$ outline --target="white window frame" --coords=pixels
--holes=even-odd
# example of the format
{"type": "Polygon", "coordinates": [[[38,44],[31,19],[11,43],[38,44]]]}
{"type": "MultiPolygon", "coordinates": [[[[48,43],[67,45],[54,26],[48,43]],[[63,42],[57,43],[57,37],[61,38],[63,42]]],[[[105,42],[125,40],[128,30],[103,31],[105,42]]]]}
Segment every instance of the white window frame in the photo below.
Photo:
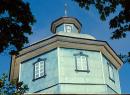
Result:
{"type": "Polygon", "coordinates": [[[68,33],[72,32],[73,28],[73,25],[71,24],[65,24],[64,27],[64,31],[68,33]],[[67,30],[67,26],[71,27],[71,31],[68,32],[67,30]]]}
{"type": "Polygon", "coordinates": [[[43,59],[39,58],[38,59],[33,65],[34,65],[34,71],[32,72],[34,72],[33,76],[33,80],[34,80],[45,77],[46,75],[46,69],[45,71],[46,67],[45,66],[46,62],[46,58],[43,59]]]}
{"type": "Polygon", "coordinates": [[[114,83],[115,81],[114,72],[114,68],[112,64],[109,62],[108,63],[108,67],[109,79],[113,81],[114,83]]]}
{"type": "Polygon", "coordinates": [[[81,52],[77,54],[74,54],[75,58],[75,64],[76,68],[75,71],[86,72],[90,72],[88,62],[88,55],[84,54],[82,53],[84,52],[81,52]],[[85,60],[83,60],[84,57],[85,60]],[[78,63],[78,61],[79,61],[79,62],[78,63]],[[84,61],[85,61],[85,62],[84,63],[84,61]],[[79,66],[80,66],[80,67],[79,68],[79,66]]]}

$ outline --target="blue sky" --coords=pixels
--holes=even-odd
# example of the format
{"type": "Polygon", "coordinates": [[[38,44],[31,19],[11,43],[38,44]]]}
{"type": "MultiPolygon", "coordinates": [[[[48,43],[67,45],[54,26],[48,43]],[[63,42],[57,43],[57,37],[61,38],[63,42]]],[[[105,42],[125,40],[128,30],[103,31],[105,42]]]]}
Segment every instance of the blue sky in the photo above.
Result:
{"type": "MultiPolygon", "coordinates": [[[[82,28],[81,33],[93,35],[97,40],[103,40],[108,42],[109,44],[118,54],[121,53],[125,54],[126,53],[130,50],[128,45],[130,40],[130,34],[127,35],[127,38],[118,40],[111,40],[110,37],[112,32],[113,31],[109,29],[109,23],[108,23],[110,18],[107,18],[107,21],[103,22],[99,20],[99,16],[97,12],[98,11],[93,8],[92,8],[88,11],[85,10],[80,8],[79,7],[76,3],[71,0],[25,0],[23,1],[28,1],[30,4],[32,12],[36,18],[37,22],[34,24],[33,29],[33,35],[29,36],[29,39],[30,43],[25,46],[29,46],[28,45],[38,41],[47,37],[53,35],[50,30],[51,22],[60,17],[64,16],[64,4],[67,3],[68,7],[68,16],[72,16],[78,19],[82,24],[82,28]]],[[[120,77],[121,87],[122,93],[130,93],[130,76],[129,71],[130,73],[130,64],[127,64],[127,63],[123,65],[119,71],[120,77]]],[[[3,73],[9,73],[10,57],[7,52],[3,52],[5,53],[0,54],[0,75],[3,73]]],[[[111,16],[112,18],[112,15],[111,16]]]]}

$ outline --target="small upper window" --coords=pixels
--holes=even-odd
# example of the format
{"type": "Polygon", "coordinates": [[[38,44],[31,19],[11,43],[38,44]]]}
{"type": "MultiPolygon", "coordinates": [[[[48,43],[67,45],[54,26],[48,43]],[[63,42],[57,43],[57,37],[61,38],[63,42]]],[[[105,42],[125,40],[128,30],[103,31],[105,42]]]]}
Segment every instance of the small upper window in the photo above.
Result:
{"type": "Polygon", "coordinates": [[[72,25],[66,24],[65,27],[66,32],[72,32],[72,25]]]}
{"type": "Polygon", "coordinates": [[[89,72],[90,70],[89,71],[88,60],[88,55],[86,55],[81,52],[77,54],[74,54],[75,58],[75,61],[76,65],[75,63],[76,67],[76,71],[84,71],[89,72]]]}
{"type": "Polygon", "coordinates": [[[45,65],[46,59],[42,59],[40,58],[37,60],[38,61],[34,63],[34,79],[38,79],[39,78],[47,76],[46,75],[45,69],[45,65]]]}
{"type": "Polygon", "coordinates": [[[109,77],[113,82],[114,80],[114,74],[113,67],[109,62],[108,65],[109,77]]]}

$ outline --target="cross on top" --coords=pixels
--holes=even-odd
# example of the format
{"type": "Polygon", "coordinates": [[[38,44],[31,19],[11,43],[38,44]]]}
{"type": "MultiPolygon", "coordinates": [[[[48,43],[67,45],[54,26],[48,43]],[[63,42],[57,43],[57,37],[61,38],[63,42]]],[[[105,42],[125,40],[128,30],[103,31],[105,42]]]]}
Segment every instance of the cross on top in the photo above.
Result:
{"type": "Polygon", "coordinates": [[[65,11],[65,16],[67,16],[67,4],[65,2],[65,8],[64,13],[65,11]]]}

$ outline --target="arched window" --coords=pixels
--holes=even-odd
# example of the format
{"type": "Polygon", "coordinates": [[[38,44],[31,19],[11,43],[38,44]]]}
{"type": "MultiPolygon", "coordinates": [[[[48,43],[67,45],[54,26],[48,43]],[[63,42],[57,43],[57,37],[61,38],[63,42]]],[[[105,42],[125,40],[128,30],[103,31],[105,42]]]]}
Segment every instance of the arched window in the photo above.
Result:
{"type": "Polygon", "coordinates": [[[45,77],[46,75],[46,74],[45,70],[46,72],[45,68],[46,58],[42,59],[40,58],[33,64],[34,66],[34,71],[33,78],[34,80],[38,79],[42,77],[45,77]]]}
{"type": "Polygon", "coordinates": [[[88,55],[84,54],[81,52],[77,54],[74,54],[75,58],[76,71],[90,72],[88,64],[88,55]]]}

